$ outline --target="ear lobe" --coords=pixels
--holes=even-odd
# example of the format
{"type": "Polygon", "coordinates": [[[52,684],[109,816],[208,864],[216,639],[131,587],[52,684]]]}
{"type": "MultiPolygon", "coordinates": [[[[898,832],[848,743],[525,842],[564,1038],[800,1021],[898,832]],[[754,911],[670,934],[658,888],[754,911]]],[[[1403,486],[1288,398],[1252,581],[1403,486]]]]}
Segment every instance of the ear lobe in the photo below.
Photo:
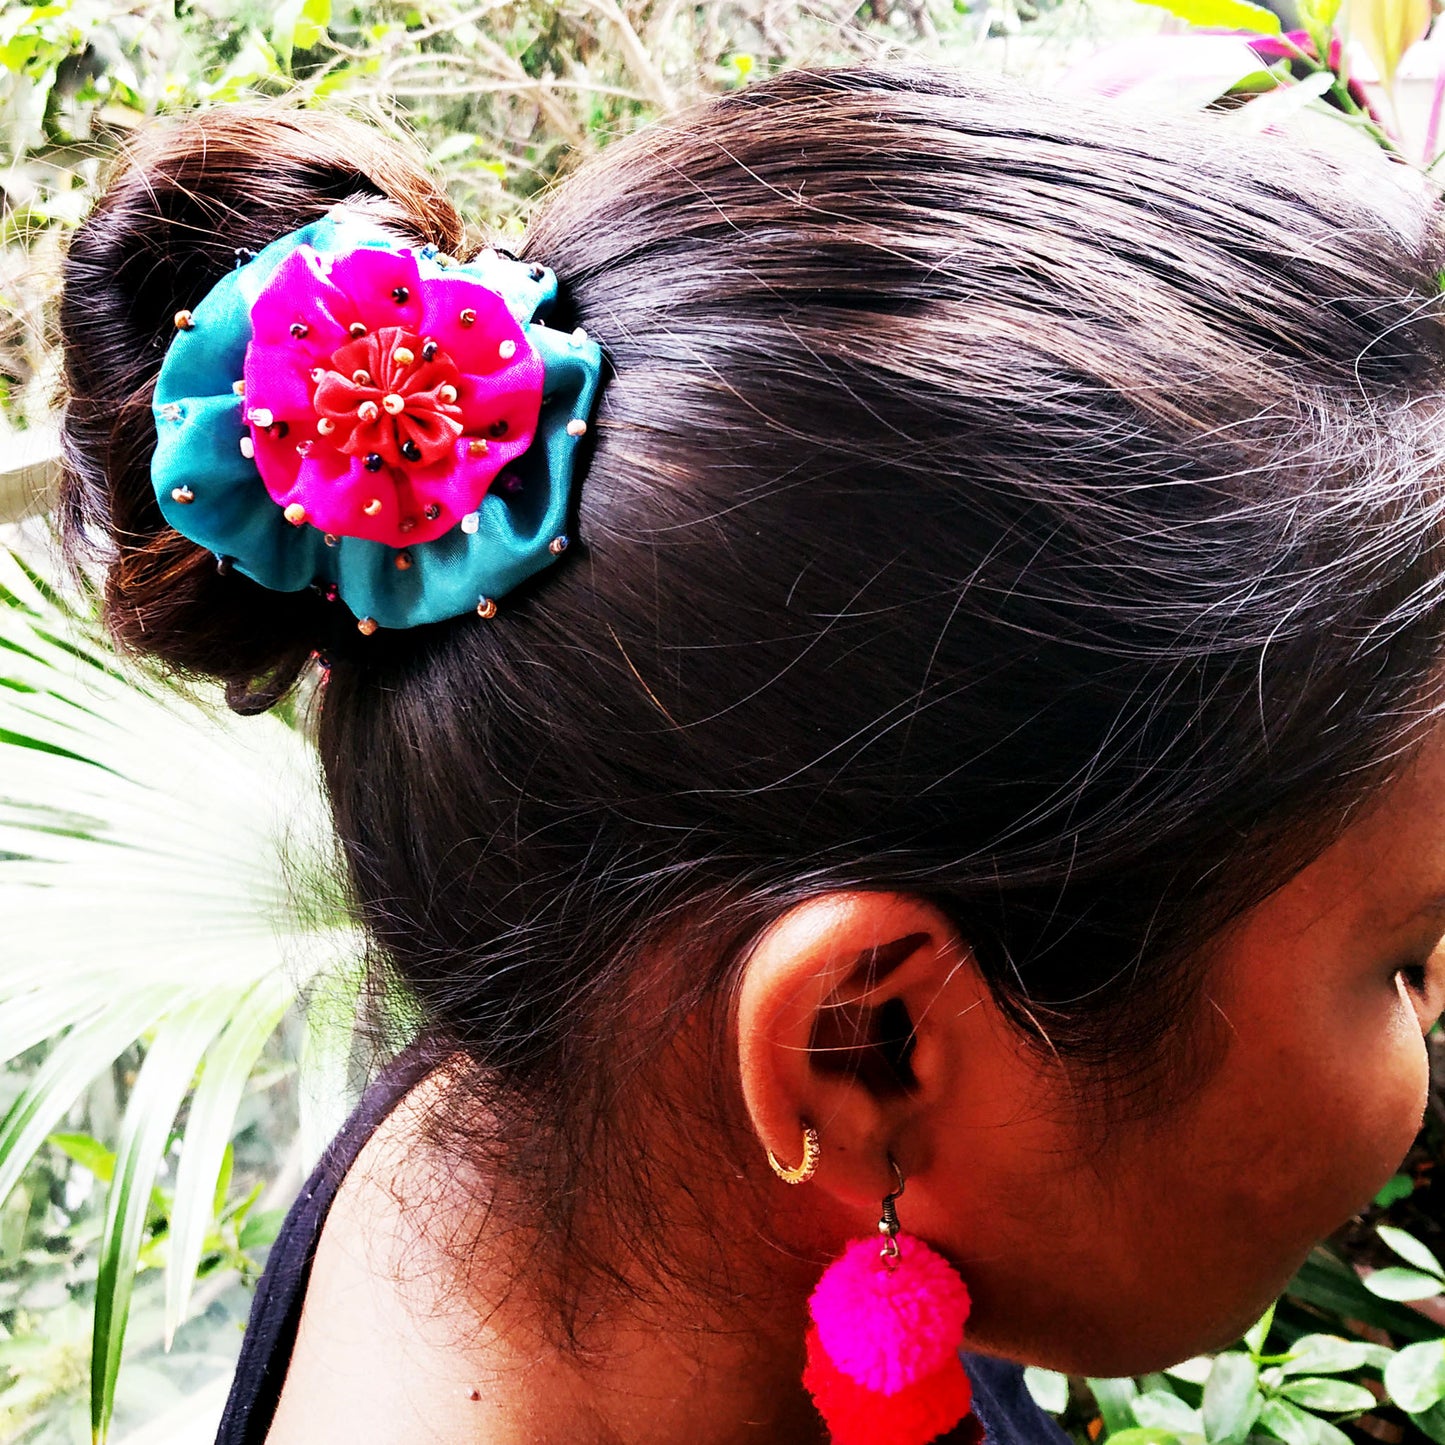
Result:
{"type": "Polygon", "coordinates": [[[927,1106],[942,1085],[937,1062],[948,1053],[935,1047],[918,1052],[919,1023],[966,953],[946,918],[927,901],[904,894],[836,892],[797,905],[765,931],[747,958],[737,998],[739,1069],[744,1101],[762,1147],[790,1166],[801,1158],[803,1128],[817,1128],[823,1148],[816,1182],[845,1202],[872,1206],[894,1183],[889,1157],[911,1116],[927,1106]]]}

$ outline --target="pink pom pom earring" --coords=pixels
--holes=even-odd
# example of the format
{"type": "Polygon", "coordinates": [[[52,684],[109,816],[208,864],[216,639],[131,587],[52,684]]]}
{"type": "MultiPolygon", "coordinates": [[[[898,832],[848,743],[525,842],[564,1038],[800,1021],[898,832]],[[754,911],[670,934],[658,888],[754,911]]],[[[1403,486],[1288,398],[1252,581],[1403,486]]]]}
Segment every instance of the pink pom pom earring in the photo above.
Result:
{"type": "MultiPolygon", "coordinates": [[[[851,1241],[821,1277],[808,1302],[811,1318],[803,1380],[828,1428],[833,1445],[925,1445],[952,1431],[969,1415],[973,1392],[959,1355],[971,1300],[965,1283],[949,1262],[920,1239],[901,1232],[895,1201],[904,1193],[904,1175],[890,1156],[898,1187],[883,1198],[879,1230],[883,1244],[868,1238],[851,1241]]],[[[789,1170],[769,1154],[770,1164],[787,1183],[805,1183],[815,1172],[820,1151],[815,1129],[805,1129],[804,1164],[789,1170]]],[[[970,1420],[966,1438],[984,1440],[976,1420],[970,1420]]]]}

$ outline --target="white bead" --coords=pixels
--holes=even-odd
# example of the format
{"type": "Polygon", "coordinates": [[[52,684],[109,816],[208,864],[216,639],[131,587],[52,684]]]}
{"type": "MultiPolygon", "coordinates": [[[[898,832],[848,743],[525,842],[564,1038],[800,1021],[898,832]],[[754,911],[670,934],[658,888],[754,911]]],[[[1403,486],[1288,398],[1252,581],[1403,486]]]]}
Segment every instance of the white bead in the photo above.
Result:
{"type": "Polygon", "coordinates": [[[255,452],[254,443],[251,437],[248,435],[240,438],[239,447],[241,454],[248,459],[254,458],[255,452]]]}
{"type": "Polygon", "coordinates": [[[505,360],[510,359],[516,354],[516,344],[514,340],[508,339],[501,342],[498,349],[500,357],[505,360]]]}
{"type": "Polygon", "coordinates": [[[460,523],[462,531],[467,534],[474,534],[479,530],[480,518],[479,513],[473,512],[463,516],[460,523]]]}

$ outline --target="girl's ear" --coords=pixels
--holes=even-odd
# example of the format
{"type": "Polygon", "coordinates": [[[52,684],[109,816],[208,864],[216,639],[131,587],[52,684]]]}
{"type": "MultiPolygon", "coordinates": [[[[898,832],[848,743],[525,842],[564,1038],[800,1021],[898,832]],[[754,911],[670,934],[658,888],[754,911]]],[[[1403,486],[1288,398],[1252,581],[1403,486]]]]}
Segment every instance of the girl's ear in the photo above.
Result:
{"type": "Polygon", "coordinates": [[[790,1167],[802,1161],[804,1127],[817,1128],[823,1149],[814,1183],[849,1207],[872,1208],[895,1185],[889,1154],[909,1171],[928,1167],[930,1122],[951,1097],[961,1075],[959,1020],[985,994],[970,953],[943,914],[923,899],[900,893],[839,891],[799,903],[771,925],[747,955],[737,996],[737,1033],[741,1087],[750,1119],[762,1147],[790,1167]]]}

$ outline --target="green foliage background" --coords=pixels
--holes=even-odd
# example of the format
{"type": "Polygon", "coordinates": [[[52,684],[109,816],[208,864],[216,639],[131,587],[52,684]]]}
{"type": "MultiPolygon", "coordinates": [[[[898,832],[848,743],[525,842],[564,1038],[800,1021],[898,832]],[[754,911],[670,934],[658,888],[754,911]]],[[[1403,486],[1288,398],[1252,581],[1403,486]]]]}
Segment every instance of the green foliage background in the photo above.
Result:
{"type": "MultiPolygon", "coordinates": [[[[55,379],[54,284],[65,235],[87,209],[105,166],[149,119],[258,93],[350,109],[419,139],[467,214],[486,229],[518,231],[532,201],[579,157],[670,109],[798,63],[929,62],[1047,72],[1102,38],[1156,32],[1162,12],[1120,0],[524,0],[360,6],[333,0],[177,0],[177,4],[66,0],[0,9],[0,1442],[208,1440],[263,1255],[295,1188],[342,1116],[359,1074],[350,1031],[361,951],[337,888],[331,842],[306,743],[308,700],[269,718],[234,720],[213,696],[120,667],[97,623],[94,592],[58,588],[45,489],[55,379]]],[[[1238,1348],[1140,1381],[1073,1381],[1031,1370],[1030,1387],[1079,1439],[1138,1445],[1445,1437],[1445,1275],[1427,1244],[1442,1234],[1432,1177],[1445,1110],[1433,1095],[1431,1119],[1407,1167],[1370,1211],[1317,1253],[1283,1302],[1238,1348]]],[[[1213,94],[1285,91],[1293,109],[1327,100],[1378,141],[1342,78],[1301,55],[1288,65],[1221,78],[1213,94]]],[[[1243,0],[1169,0],[1168,10],[1196,25],[1279,25],[1243,0]]],[[[1334,14],[1305,7],[1316,54],[1327,54],[1334,14]]]]}

